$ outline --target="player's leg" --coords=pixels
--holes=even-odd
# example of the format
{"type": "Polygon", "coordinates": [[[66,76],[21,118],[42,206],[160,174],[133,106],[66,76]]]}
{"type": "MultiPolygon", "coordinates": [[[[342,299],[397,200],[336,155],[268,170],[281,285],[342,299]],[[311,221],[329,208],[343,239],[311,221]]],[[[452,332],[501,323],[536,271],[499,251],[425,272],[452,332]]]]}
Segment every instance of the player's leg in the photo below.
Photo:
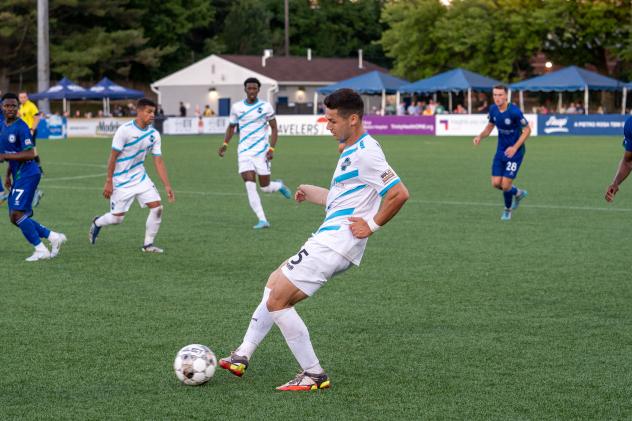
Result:
{"type": "Polygon", "coordinates": [[[95,244],[101,229],[106,226],[111,225],[117,225],[122,223],[126,213],[130,208],[135,196],[135,192],[131,189],[115,188],[110,198],[110,211],[100,216],[94,218],[90,226],[89,233],[89,240],[91,244],[95,244]]]}
{"type": "Polygon", "coordinates": [[[0,205],[4,204],[6,201],[9,195],[9,192],[4,190],[4,185],[2,182],[1,176],[0,178],[0,205]]]}
{"type": "Polygon", "coordinates": [[[292,198],[292,192],[284,184],[282,180],[277,180],[271,181],[271,163],[264,157],[256,158],[255,165],[259,180],[259,184],[262,191],[268,193],[278,192],[287,199],[292,198]]]}
{"type": "Polygon", "coordinates": [[[158,253],[163,253],[163,249],[154,246],[154,241],[161,224],[163,208],[160,201],[147,202],[145,205],[149,208],[149,213],[146,222],[146,228],[144,242],[142,249],[143,252],[158,253]]]}
{"type": "Polygon", "coordinates": [[[518,156],[505,162],[503,172],[503,176],[501,180],[501,186],[505,203],[505,211],[500,219],[507,220],[511,218],[511,210],[516,209],[518,206],[520,201],[526,197],[528,193],[516,187],[513,183],[514,179],[516,178],[522,162],[522,156],[518,156]]]}
{"type": "MultiPolygon", "coordinates": [[[[244,182],[247,193],[249,203],[251,208],[258,218],[258,223],[252,228],[256,229],[267,228],[270,226],[265,215],[257,189],[256,182],[256,175],[253,164],[252,168],[242,172],[240,174],[244,182]]],[[[240,163],[240,171],[242,168],[241,161],[240,163]]]]}

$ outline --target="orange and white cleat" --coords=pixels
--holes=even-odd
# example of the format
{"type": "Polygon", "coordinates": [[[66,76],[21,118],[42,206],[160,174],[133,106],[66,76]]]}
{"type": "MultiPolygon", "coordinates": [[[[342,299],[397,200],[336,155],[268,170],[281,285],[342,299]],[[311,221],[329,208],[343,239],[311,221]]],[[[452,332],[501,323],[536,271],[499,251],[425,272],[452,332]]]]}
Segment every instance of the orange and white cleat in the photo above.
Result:
{"type": "Polygon", "coordinates": [[[247,357],[237,355],[232,351],[230,356],[220,359],[219,363],[220,367],[229,371],[233,374],[239,377],[243,376],[243,375],[248,367],[249,362],[247,357]]]}
{"type": "Polygon", "coordinates": [[[276,388],[277,390],[284,391],[311,391],[330,388],[331,384],[329,378],[326,373],[316,374],[305,372],[301,372],[294,379],[283,385],[276,388]]]}

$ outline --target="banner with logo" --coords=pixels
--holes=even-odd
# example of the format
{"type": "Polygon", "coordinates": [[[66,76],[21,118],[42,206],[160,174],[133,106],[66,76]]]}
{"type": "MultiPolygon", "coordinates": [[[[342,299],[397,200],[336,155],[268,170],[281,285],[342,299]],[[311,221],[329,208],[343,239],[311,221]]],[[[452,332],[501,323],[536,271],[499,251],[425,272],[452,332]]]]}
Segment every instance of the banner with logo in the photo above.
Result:
{"type": "Polygon", "coordinates": [[[165,120],[163,124],[163,133],[166,134],[182,135],[205,134],[221,134],[225,133],[228,123],[228,117],[193,117],[189,118],[183,117],[170,117],[165,120]]]}
{"type": "Polygon", "coordinates": [[[380,116],[370,115],[363,118],[364,127],[370,134],[377,135],[435,135],[435,116],[380,116]]]}
{"type": "Polygon", "coordinates": [[[132,120],[132,116],[127,118],[118,118],[74,119],[67,119],[67,137],[109,137],[113,136],[117,129],[122,125],[132,120]]]}
{"type": "MultiPolygon", "coordinates": [[[[469,115],[463,114],[444,114],[435,116],[436,122],[436,136],[475,136],[481,133],[488,122],[487,114],[473,114],[469,115]]],[[[531,128],[531,136],[538,136],[538,116],[535,114],[524,114],[531,128]]],[[[497,131],[495,127],[491,135],[497,135],[497,131]]]]}
{"type": "Polygon", "coordinates": [[[550,115],[542,115],[538,116],[540,131],[542,135],[622,135],[625,121],[629,116],[617,114],[590,115],[556,114],[550,115]]]}

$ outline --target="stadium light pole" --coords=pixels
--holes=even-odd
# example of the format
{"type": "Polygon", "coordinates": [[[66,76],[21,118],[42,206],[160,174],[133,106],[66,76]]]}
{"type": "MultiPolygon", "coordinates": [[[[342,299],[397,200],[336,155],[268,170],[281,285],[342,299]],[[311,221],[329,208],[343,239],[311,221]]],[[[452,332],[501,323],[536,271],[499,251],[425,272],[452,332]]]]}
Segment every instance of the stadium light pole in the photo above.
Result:
{"type": "MultiPolygon", "coordinates": [[[[38,92],[46,91],[49,87],[50,72],[49,39],[49,5],[48,0],[37,0],[38,20],[37,64],[38,70],[38,92]]],[[[49,99],[38,100],[39,109],[48,115],[50,112],[49,99]]]]}
{"type": "Polygon", "coordinates": [[[284,25],[285,51],[285,56],[289,58],[289,0],[284,0],[284,16],[285,20],[284,25]]]}

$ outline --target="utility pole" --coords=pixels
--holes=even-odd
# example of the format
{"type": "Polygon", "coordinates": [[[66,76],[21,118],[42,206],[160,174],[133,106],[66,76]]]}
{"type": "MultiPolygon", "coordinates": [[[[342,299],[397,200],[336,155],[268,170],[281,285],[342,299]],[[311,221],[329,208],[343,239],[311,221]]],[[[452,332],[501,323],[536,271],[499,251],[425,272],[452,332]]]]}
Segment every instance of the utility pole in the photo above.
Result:
{"type": "Polygon", "coordinates": [[[289,0],[284,0],[284,6],[285,28],[285,55],[287,58],[290,54],[289,49],[289,0]]]}
{"type": "MultiPolygon", "coordinates": [[[[49,87],[50,71],[49,48],[49,4],[48,0],[37,0],[38,16],[37,20],[38,24],[37,34],[38,38],[37,45],[37,62],[38,84],[38,92],[46,91],[49,87]]],[[[48,114],[50,113],[49,101],[46,99],[38,101],[40,110],[48,114]]]]}

